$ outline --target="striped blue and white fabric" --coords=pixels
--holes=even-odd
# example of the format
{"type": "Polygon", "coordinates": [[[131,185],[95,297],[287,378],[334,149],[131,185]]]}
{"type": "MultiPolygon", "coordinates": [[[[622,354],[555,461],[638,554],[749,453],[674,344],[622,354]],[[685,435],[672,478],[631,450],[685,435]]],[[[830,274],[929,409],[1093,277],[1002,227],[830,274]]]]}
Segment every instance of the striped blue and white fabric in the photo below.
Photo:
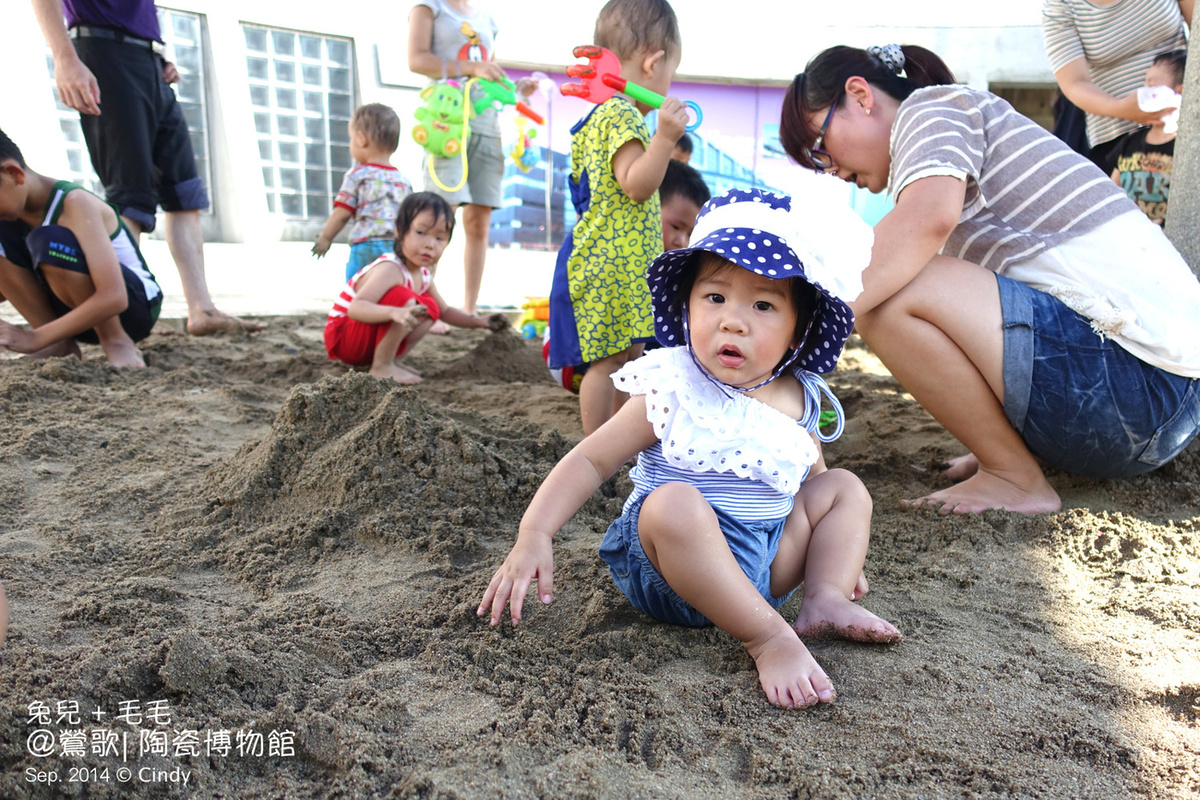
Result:
{"type": "Polygon", "coordinates": [[[625,507],[667,482],[684,482],[697,488],[712,505],[745,522],[780,518],[791,512],[794,496],[820,455],[812,435],[817,432],[822,401],[828,399],[837,416],[836,430],[820,439],[828,442],[841,433],[843,411],[821,377],[809,371],[797,375],[806,394],[805,412],[799,421],[754,398],[724,390],[700,371],[684,346],[654,350],[620,368],[613,377],[617,389],[646,398],[647,417],[660,441],[640,453],[636,466],[629,473],[635,487],[625,507]]]}

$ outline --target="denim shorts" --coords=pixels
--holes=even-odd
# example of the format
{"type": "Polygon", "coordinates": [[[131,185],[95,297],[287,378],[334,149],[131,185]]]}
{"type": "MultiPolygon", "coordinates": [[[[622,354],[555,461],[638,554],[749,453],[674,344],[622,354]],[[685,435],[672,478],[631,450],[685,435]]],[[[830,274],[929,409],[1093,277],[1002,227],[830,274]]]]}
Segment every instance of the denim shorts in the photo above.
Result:
{"type": "Polygon", "coordinates": [[[395,244],[395,238],[377,238],[350,243],[350,254],[346,266],[346,281],[348,282],[359,270],[375,261],[380,256],[394,252],[395,244]]]}
{"type": "MultiPolygon", "coordinates": [[[[639,611],[661,621],[683,626],[698,627],[708,626],[713,623],[681,598],[658,572],[643,549],[638,532],[638,521],[645,496],[632,503],[607,530],[599,551],[600,556],[609,566],[611,575],[616,585],[639,611]]],[[[778,518],[747,523],[741,522],[714,506],[720,527],[737,562],[764,599],[777,609],[790,597],[794,590],[779,598],[772,597],[770,591],[770,568],[778,550],[786,518],[778,518]]]]}
{"type": "Polygon", "coordinates": [[[1119,478],[1142,474],[1165,464],[1179,454],[1200,431],[1200,408],[1195,379],[1175,375],[1141,361],[1114,341],[1094,333],[1089,321],[1050,295],[997,274],[1003,317],[1004,357],[1004,408],[1007,417],[1033,454],[1063,471],[1095,478],[1119,478]]]}

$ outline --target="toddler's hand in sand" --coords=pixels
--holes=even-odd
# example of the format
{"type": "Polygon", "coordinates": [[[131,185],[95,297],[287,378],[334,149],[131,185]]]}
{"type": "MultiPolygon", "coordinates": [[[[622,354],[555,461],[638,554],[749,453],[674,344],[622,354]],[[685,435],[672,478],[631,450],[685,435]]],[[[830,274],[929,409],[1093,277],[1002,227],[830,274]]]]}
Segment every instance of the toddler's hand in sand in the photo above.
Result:
{"type": "Polygon", "coordinates": [[[414,327],[419,323],[422,316],[427,315],[427,310],[424,305],[414,300],[410,300],[407,304],[401,307],[393,307],[390,312],[391,321],[409,327],[414,327]]]}
{"type": "Polygon", "coordinates": [[[477,615],[483,617],[490,610],[490,625],[498,626],[505,605],[511,602],[510,614],[514,627],[520,623],[522,609],[527,591],[532,581],[536,579],[540,599],[545,604],[551,603],[553,584],[553,560],[551,537],[541,533],[522,534],[498,571],[494,575],[477,609],[477,615]]]}
{"type": "Polygon", "coordinates": [[[493,332],[497,332],[502,331],[510,327],[508,319],[503,313],[496,312],[487,317],[488,328],[493,332]]]}

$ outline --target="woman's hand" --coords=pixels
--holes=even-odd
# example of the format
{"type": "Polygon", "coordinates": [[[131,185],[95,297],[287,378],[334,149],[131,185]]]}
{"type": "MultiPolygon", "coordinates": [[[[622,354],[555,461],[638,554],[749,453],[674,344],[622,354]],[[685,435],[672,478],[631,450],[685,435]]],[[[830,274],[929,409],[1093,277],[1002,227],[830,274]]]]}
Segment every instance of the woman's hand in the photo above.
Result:
{"type": "Polygon", "coordinates": [[[460,61],[458,63],[464,76],[474,77],[488,80],[498,82],[502,81],[506,76],[504,71],[495,61],[460,61]]]}
{"type": "Polygon", "coordinates": [[[1138,102],[1137,91],[1120,100],[1115,116],[1132,121],[1145,126],[1162,126],[1163,118],[1174,111],[1174,107],[1166,108],[1153,111],[1146,111],[1141,108],[1138,102]]]}
{"type": "Polygon", "coordinates": [[[516,543],[500,568],[494,575],[477,609],[477,616],[486,616],[490,607],[490,623],[493,627],[499,624],[505,605],[509,604],[512,623],[515,627],[520,623],[525,596],[531,583],[537,580],[539,597],[544,605],[552,601],[553,578],[552,538],[545,533],[520,533],[516,543]]]}

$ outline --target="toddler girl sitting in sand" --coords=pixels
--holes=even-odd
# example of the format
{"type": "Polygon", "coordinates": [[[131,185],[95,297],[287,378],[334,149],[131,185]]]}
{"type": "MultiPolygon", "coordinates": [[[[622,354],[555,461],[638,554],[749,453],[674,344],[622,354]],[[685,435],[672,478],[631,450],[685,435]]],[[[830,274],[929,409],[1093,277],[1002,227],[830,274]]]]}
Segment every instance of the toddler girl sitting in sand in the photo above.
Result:
{"type": "Polygon", "coordinates": [[[902,635],[893,625],[852,603],[868,546],[872,503],[864,484],[849,471],[826,469],[819,444],[841,435],[842,409],[818,373],[831,372],[855,322],[847,303],[861,292],[861,272],[870,259],[872,233],[847,209],[825,207],[798,214],[789,198],[759,191],[734,190],[705,204],[687,248],[659,255],[648,274],[658,340],[664,345],[616,371],[613,383],[632,397],[613,418],[573,449],[549,474],[521,520],[517,541],[485,592],[476,613],[497,625],[507,603],[516,626],[529,584],[536,579],[541,602],[550,603],[553,585],[552,538],[599,485],[636,454],[634,490],[599,550],[615,582],[636,608],[662,621],[691,626],[714,624],[740,640],[755,660],[762,686],[772,704],[790,708],[834,701],[834,688],[799,637],[835,635],[862,641],[898,642],[902,635]],[[791,626],[776,611],[802,582],[805,594],[797,621],[791,626]],[[836,430],[827,437],[817,430],[822,396],[828,397],[837,415],[836,430]]]}
{"type": "Polygon", "coordinates": [[[327,320],[324,336],[328,356],[353,366],[370,365],[370,374],[408,384],[420,382],[420,374],[400,362],[439,319],[458,327],[485,328],[498,323],[447,306],[433,284],[433,273],[453,231],[454,215],[450,206],[438,195],[423,192],[410,195],[401,203],[396,221],[395,252],[382,255],[352,276],[335,301],[327,320]]]}

